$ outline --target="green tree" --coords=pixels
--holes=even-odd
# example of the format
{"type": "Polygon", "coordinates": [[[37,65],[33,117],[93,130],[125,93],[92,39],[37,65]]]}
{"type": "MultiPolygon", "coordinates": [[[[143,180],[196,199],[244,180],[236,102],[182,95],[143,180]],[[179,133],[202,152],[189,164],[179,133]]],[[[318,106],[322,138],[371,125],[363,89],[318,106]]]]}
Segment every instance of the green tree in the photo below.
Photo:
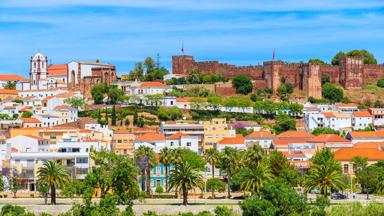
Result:
{"type": "Polygon", "coordinates": [[[44,161],[43,166],[39,168],[37,172],[38,180],[39,181],[46,184],[50,187],[51,197],[51,204],[56,204],[56,189],[61,186],[68,181],[68,173],[64,166],[59,163],[55,161],[44,161]]]}
{"type": "Polygon", "coordinates": [[[291,115],[296,116],[303,114],[303,105],[298,103],[290,103],[288,106],[289,112],[290,110],[291,115]]]}
{"type": "Polygon", "coordinates": [[[181,189],[182,190],[183,200],[183,205],[187,205],[188,203],[188,191],[193,189],[197,187],[201,188],[204,183],[202,173],[201,175],[200,170],[195,168],[185,161],[176,164],[174,170],[171,172],[170,177],[170,186],[171,190],[173,188],[177,190],[181,189]]]}
{"type": "Polygon", "coordinates": [[[68,98],[63,101],[68,104],[72,107],[77,109],[81,109],[84,108],[84,107],[87,103],[86,99],[81,97],[71,97],[73,98],[68,98]]]}
{"type": "Polygon", "coordinates": [[[105,84],[97,84],[91,88],[91,94],[95,104],[101,104],[103,103],[104,95],[108,90],[108,86],[105,84]]]}
{"type": "Polygon", "coordinates": [[[286,131],[291,130],[296,130],[296,123],[295,119],[291,118],[287,115],[283,113],[282,113],[277,116],[276,117],[276,123],[273,127],[273,130],[274,128],[276,134],[279,134],[286,131]]]}
{"type": "Polygon", "coordinates": [[[370,179],[371,181],[372,177],[370,174],[368,167],[368,158],[366,157],[356,156],[352,158],[352,162],[354,171],[357,180],[366,194],[367,201],[369,198],[369,192],[370,192],[369,188],[370,184],[370,179]]]}
{"type": "Polygon", "coordinates": [[[260,162],[253,168],[245,168],[241,169],[238,175],[239,175],[240,181],[240,188],[241,190],[251,192],[252,195],[256,194],[260,194],[260,189],[266,185],[268,183],[272,181],[273,177],[271,170],[269,166],[266,162],[260,162]]]}
{"type": "Polygon", "coordinates": [[[384,79],[379,79],[377,82],[377,86],[381,88],[384,88],[384,79]]]}
{"type": "Polygon", "coordinates": [[[332,152],[329,148],[325,148],[316,153],[311,159],[311,165],[308,174],[305,176],[304,183],[306,191],[310,191],[315,188],[319,189],[323,195],[327,196],[332,191],[337,190],[335,191],[342,190],[345,186],[344,177],[342,173],[341,166],[340,162],[336,161],[332,152]]]}
{"type": "Polygon", "coordinates": [[[290,185],[295,186],[299,184],[301,180],[300,175],[298,171],[295,166],[290,163],[285,155],[280,151],[275,150],[271,152],[270,152],[267,159],[268,159],[271,170],[271,172],[275,179],[285,182],[290,185]]]}
{"type": "Polygon", "coordinates": [[[216,148],[208,148],[204,153],[204,157],[206,162],[208,162],[211,166],[212,178],[214,178],[215,166],[219,159],[220,154],[216,148]]]}
{"type": "Polygon", "coordinates": [[[4,86],[4,90],[5,89],[15,90],[16,88],[16,83],[14,82],[9,82],[4,86]]]}
{"type": "Polygon", "coordinates": [[[18,180],[17,182],[17,177],[13,176],[11,179],[11,185],[10,190],[11,190],[13,194],[13,198],[16,198],[17,191],[19,190],[20,186],[18,180]]]}
{"type": "Polygon", "coordinates": [[[117,120],[115,105],[112,106],[111,118],[111,122],[112,126],[116,126],[116,118],[117,120]]]}
{"type": "Polygon", "coordinates": [[[172,164],[174,160],[175,155],[173,150],[166,147],[162,149],[161,148],[160,156],[160,160],[159,160],[161,164],[163,164],[165,171],[165,191],[168,192],[168,180],[169,168],[172,164]]]}
{"type": "Polygon", "coordinates": [[[120,100],[121,102],[122,96],[123,98],[124,93],[121,89],[117,88],[117,86],[113,85],[108,88],[107,93],[109,99],[112,105],[113,104],[117,104],[120,100]]]}
{"type": "Polygon", "coordinates": [[[340,51],[333,57],[333,58],[331,62],[332,65],[339,65],[339,60],[342,58],[347,56],[344,52],[340,51]]]}
{"type": "Polygon", "coordinates": [[[23,118],[28,118],[32,117],[33,113],[29,111],[24,111],[21,116],[23,118]]]}
{"type": "Polygon", "coordinates": [[[309,59],[308,63],[313,64],[317,64],[324,65],[328,64],[326,62],[318,58],[312,58],[310,59],[309,59]]]}
{"type": "Polygon", "coordinates": [[[67,197],[71,198],[75,196],[79,196],[82,194],[85,187],[85,186],[84,182],[76,179],[73,179],[65,183],[61,191],[61,194],[67,197]]]}
{"type": "Polygon", "coordinates": [[[155,157],[155,153],[153,149],[149,147],[145,146],[140,146],[139,148],[134,151],[134,155],[136,163],[138,166],[141,172],[142,182],[142,190],[144,191],[146,185],[146,191],[149,195],[151,191],[151,187],[150,182],[151,178],[150,173],[151,175],[151,170],[155,165],[156,161],[155,157]]]}
{"type": "Polygon", "coordinates": [[[325,83],[330,83],[330,79],[329,75],[325,74],[323,74],[322,77],[321,81],[322,85],[327,84],[325,83]]]}
{"type": "Polygon", "coordinates": [[[242,75],[237,75],[239,76],[235,76],[232,80],[232,84],[235,89],[236,89],[236,93],[243,94],[245,95],[251,92],[253,87],[252,81],[251,80],[248,76],[242,75]]]}
{"type": "Polygon", "coordinates": [[[332,102],[340,102],[343,98],[343,89],[334,85],[330,83],[327,83],[322,86],[322,94],[325,99],[327,99],[332,102]]]}
{"type": "Polygon", "coordinates": [[[215,199],[215,191],[222,192],[224,192],[226,188],[226,184],[219,179],[215,178],[211,178],[207,180],[206,184],[206,188],[207,190],[212,192],[212,198],[215,199]]]}
{"type": "Polygon", "coordinates": [[[319,127],[315,128],[312,132],[312,134],[318,136],[316,135],[325,134],[334,134],[339,135],[340,133],[340,132],[329,127],[319,127]]]}
{"type": "Polygon", "coordinates": [[[136,63],[133,71],[130,71],[129,76],[128,74],[128,79],[131,80],[138,80],[143,81],[144,79],[144,67],[142,62],[137,62],[139,63],[136,63]]]}
{"type": "Polygon", "coordinates": [[[347,53],[347,56],[355,56],[364,57],[364,64],[377,64],[377,61],[374,55],[368,51],[366,50],[352,50],[347,53]]]}
{"type": "Polygon", "coordinates": [[[231,180],[234,174],[238,172],[241,166],[241,152],[233,148],[229,147],[225,147],[220,153],[220,154],[217,166],[224,172],[225,172],[227,183],[227,195],[229,199],[231,196],[230,190],[231,180]]]}
{"type": "Polygon", "coordinates": [[[208,98],[208,103],[215,109],[213,110],[218,110],[222,104],[223,100],[222,101],[222,97],[215,95],[210,95],[208,98]]]}

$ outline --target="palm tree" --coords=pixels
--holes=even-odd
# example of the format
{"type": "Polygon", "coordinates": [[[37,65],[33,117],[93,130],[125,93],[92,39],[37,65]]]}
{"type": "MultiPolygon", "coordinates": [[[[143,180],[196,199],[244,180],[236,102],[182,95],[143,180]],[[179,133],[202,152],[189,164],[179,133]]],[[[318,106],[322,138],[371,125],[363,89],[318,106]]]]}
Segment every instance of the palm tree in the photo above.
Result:
{"type": "Polygon", "coordinates": [[[254,168],[245,168],[240,171],[240,189],[244,191],[248,191],[252,193],[252,195],[260,193],[260,189],[267,183],[271,181],[273,179],[273,175],[270,168],[267,163],[263,162],[259,162],[254,168]]]}
{"type": "Polygon", "coordinates": [[[204,184],[202,175],[198,169],[194,168],[187,162],[182,162],[176,164],[170,175],[170,179],[169,181],[170,185],[170,189],[174,188],[177,190],[181,189],[182,190],[183,198],[183,205],[187,205],[188,203],[188,191],[197,187],[201,187],[204,184]]]}
{"type": "Polygon", "coordinates": [[[219,159],[219,153],[217,149],[215,148],[209,148],[211,149],[207,149],[204,154],[205,159],[210,165],[211,163],[212,170],[211,168],[212,174],[212,178],[214,178],[214,173],[215,165],[219,159]]]}
{"type": "Polygon", "coordinates": [[[228,198],[230,198],[231,197],[230,188],[232,176],[235,173],[240,169],[242,163],[241,159],[243,154],[239,151],[233,148],[229,147],[225,147],[223,151],[221,153],[220,151],[220,156],[218,162],[218,166],[221,170],[225,172],[227,177],[227,190],[228,198]]]}
{"type": "Polygon", "coordinates": [[[142,173],[142,190],[144,191],[146,185],[146,189],[147,193],[151,193],[150,186],[150,174],[151,170],[154,166],[156,161],[155,160],[155,153],[153,149],[149,147],[145,146],[140,146],[139,148],[134,151],[135,158],[136,162],[140,169],[142,173]]]}
{"type": "Polygon", "coordinates": [[[165,191],[168,192],[168,171],[169,167],[172,163],[174,160],[174,155],[173,150],[166,147],[162,149],[160,153],[160,163],[162,163],[165,169],[165,191]]]}
{"type": "Polygon", "coordinates": [[[331,169],[327,164],[323,164],[311,168],[310,171],[306,177],[304,181],[305,188],[306,192],[310,191],[315,188],[319,189],[323,195],[328,196],[328,193],[332,191],[333,190],[342,190],[345,186],[345,182],[344,177],[340,171],[339,170],[331,169]]]}
{"type": "Polygon", "coordinates": [[[37,173],[38,179],[39,182],[44,183],[49,186],[51,194],[51,204],[56,204],[56,189],[61,186],[66,182],[68,181],[68,173],[64,166],[56,161],[44,161],[43,166],[39,168],[37,173]]]}

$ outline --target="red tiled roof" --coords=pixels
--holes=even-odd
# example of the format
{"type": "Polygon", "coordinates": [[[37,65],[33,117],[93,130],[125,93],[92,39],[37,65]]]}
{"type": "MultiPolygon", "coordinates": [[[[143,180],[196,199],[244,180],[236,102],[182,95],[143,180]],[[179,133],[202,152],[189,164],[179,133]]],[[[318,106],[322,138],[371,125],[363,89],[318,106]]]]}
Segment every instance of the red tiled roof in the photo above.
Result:
{"type": "Polygon", "coordinates": [[[59,105],[54,108],[55,109],[67,109],[71,107],[68,105],[59,105]]]}
{"type": "Polygon", "coordinates": [[[179,132],[178,132],[166,138],[171,139],[177,139],[184,136],[190,136],[190,135],[179,132]]]}
{"type": "Polygon", "coordinates": [[[22,112],[27,111],[32,109],[32,106],[26,106],[22,107],[20,110],[19,108],[19,112],[22,112]]]}
{"type": "Polygon", "coordinates": [[[74,96],[76,94],[73,92],[64,92],[66,93],[62,93],[55,96],[57,98],[69,98],[74,96]]]}
{"type": "Polygon", "coordinates": [[[287,139],[283,140],[275,139],[274,141],[273,139],[273,144],[276,145],[287,145],[293,143],[305,143],[308,141],[306,140],[300,139],[294,140],[296,139],[287,139]]]}
{"type": "Polygon", "coordinates": [[[372,117],[372,115],[368,112],[370,111],[357,111],[359,112],[355,112],[352,114],[356,117],[372,117]]]}
{"type": "Polygon", "coordinates": [[[244,139],[243,135],[239,134],[236,134],[236,137],[228,137],[224,138],[217,143],[223,145],[230,144],[244,144],[244,139]]]}
{"type": "Polygon", "coordinates": [[[357,107],[357,105],[353,103],[337,103],[336,105],[339,107],[357,107]]]}
{"type": "Polygon", "coordinates": [[[50,140],[42,137],[31,135],[24,135],[24,136],[35,139],[41,141],[48,141],[50,140]]]}
{"type": "Polygon", "coordinates": [[[26,78],[21,76],[17,74],[0,74],[0,81],[23,81],[27,80],[26,78]]]}
{"type": "Polygon", "coordinates": [[[245,137],[247,138],[260,139],[267,138],[272,139],[276,137],[271,133],[267,131],[256,131],[254,132],[253,132],[247,136],[245,137]]]}
{"type": "Polygon", "coordinates": [[[0,89],[0,94],[14,95],[18,95],[19,91],[20,90],[6,89],[0,89]]]}
{"type": "Polygon", "coordinates": [[[321,113],[327,118],[330,118],[335,117],[334,113],[330,112],[325,112],[321,113]]]}
{"type": "Polygon", "coordinates": [[[339,161],[350,161],[356,156],[367,157],[369,161],[375,161],[384,160],[384,152],[380,151],[380,150],[372,148],[344,148],[337,150],[335,153],[335,159],[339,161]]]}
{"type": "Polygon", "coordinates": [[[5,106],[4,109],[16,109],[16,106],[5,106]]]}
{"type": "Polygon", "coordinates": [[[138,138],[138,141],[163,141],[165,140],[165,136],[163,134],[155,133],[147,133],[145,134],[144,134],[138,138]]]}
{"type": "Polygon", "coordinates": [[[350,132],[351,137],[354,138],[384,138],[384,131],[353,131],[355,132],[350,132]]]}
{"type": "Polygon", "coordinates": [[[378,149],[383,147],[384,149],[384,142],[358,142],[353,145],[354,148],[374,148],[378,149]]]}
{"type": "Polygon", "coordinates": [[[48,76],[66,76],[68,72],[68,65],[66,64],[53,64],[55,65],[50,65],[48,68],[48,76]]]}
{"type": "Polygon", "coordinates": [[[284,132],[279,135],[278,136],[279,139],[284,139],[288,138],[296,139],[300,138],[298,139],[310,139],[314,137],[315,136],[304,131],[287,131],[285,132],[284,132]]]}
{"type": "Polygon", "coordinates": [[[194,101],[203,102],[207,102],[208,99],[207,98],[191,97],[185,97],[181,98],[176,98],[176,102],[189,102],[194,101]]]}
{"type": "Polygon", "coordinates": [[[141,84],[141,87],[152,87],[163,88],[167,88],[168,86],[166,84],[159,82],[145,82],[141,84]]]}
{"type": "Polygon", "coordinates": [[[302,152],[298,153],[294,152],[282,152],[285,156],[289,158],[290,157],[305,157],[305,154],[302,152]]]}
{"type": "Polygon", "coordinates": [[[41,123],[38,119],[34,118],[21,118],[22,122],[25,123],[41,123]]]}
{"type": "Polygon", "coordinates": [[[321,134],[308,141],[309,142],[319,143],[334,142],[350,142],[350,141],[339,136],[335,134],[321,134]]]}

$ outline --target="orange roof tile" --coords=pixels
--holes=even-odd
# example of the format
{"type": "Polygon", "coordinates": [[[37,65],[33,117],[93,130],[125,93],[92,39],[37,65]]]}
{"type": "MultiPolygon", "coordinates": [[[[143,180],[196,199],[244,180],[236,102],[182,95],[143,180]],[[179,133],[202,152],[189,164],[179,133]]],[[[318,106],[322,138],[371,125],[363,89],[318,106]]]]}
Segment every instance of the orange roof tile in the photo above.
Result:
{"type": "Polygon", "coordinates": [[[163,134],[155,133],[147,133],[145,134],[144,134],[138,138],[138,141],[163,141],[165,140],[165,136],[163,134]]]}
{"type": "Polygon", "coordinates": [[[4,109],[16,109],[16,106],[5,106],[4,109]]]}
{"type": "Polygon", "coordinates": [[[20,90],[6,89],[0,89],[0,94],[14,95],[18,95],[19,91],[20,90]]]}
{"type": "Polygon", "coordinates": [[[67,74],[68,69],[68,65],[66,64],[53,64],[55,65],[50,65],[48,68],[48,76],[66,76],[67,74]]]}
{"type": "Polygon", "coordinates": [[[384,160],[384,152],[381,151],[377,149],[371,148],[344,148],[337,150],[335,153],[335,159],[339,161],[351,161],[353,157],[357,156],[366,157],[367,157],[369,161],[373,161],[384,160]]]}
{"type": "Polygon", "coordinates": [[[288,139],[286,138],[293,139],[310,139],[314,137],[315,136],[304,131],[287,131],[285,132],[284,132],[279,135],[278,136],[279,139],[288,139]]]}
{"type": "Polygon", "coordinates": [[[325,112],[321,113],[327,118],[330,118],[335,117],[335,114],[331,112],[325,112]]]}
{"type": "Polygon", "coordinates": [[[165,84],[160,82],[155,82],[155,81],[153,82],[143,82],[141,85],[141,87],[155,87],[162,88],[166,88],[169,87],[165,84]]]}
{"type": "Polygon", "coordinates": [[[271,133],[267,131],[256,131],[254,132],[253,132],[247,136],[245,137],[247,138],[260,139],[267,138],[272,139],[276,137],[271,133]]]}
{"type": "Polygon", "coordinates": [[[294,140],[296,139],[287,139],[283,140],[275,139],[274,141],[273,139],[273,144],[276,145],[287,145],[293,143],[305,143],[308,141],[306,140],[301,139],[294,140]]]}
{"type": "Polygon", "coordinates": [[[19,108],[19,112],[22,112],[27,111],[32,109],[32,106],[26,106],[22,107],[20,110],[19,108]]]}
{"type": "Polygon", "coordinates": [[[57,98],[69,98],[74,96],[76,94],[73,92],[65,92],[67,93],[62,93],[55,96],[57,98]]]}
{"type": "Polygon", "coordinates": [[[21,76],[17,74],[0,74],[0,80],[3,81],[23,81],[27,80],[26,78],[21,76]]]}
{"type": "Polygon", "coordinates": [[[194,101],[203,102],[207,102],[208,99],[207,98],[191,97],[185,97],[181,98],[176,98],[176,102],[189,102],[194,101]]]}
{"type": "Polygon", "coordinates": [[[228,137],[224,138],[217,143],[223,145],[230,144],[244,144],[244,139],[243,135],[239,134],[236,134],[236,137],[228,137]]]}
{"type": "Polygon", "coordinates": [[[356,143],[355,143],[353,147],[356,148],[374,148],[379,149],[383,147],[384,149],[384,142],[358,142],[356,143]]]}
{"type": "Polygon", "coordinates": [[[11,149],[11,153],[15,153],[18,152],[18,149],[13,147],[11,149]]]}
{"type": "Polygon", "coordinates": [[[285,156],[289,158],[290,157],[305,157],[305,154],[302,152],[298,153],[294,152],[290,151],[292,152],[282,152],[285,156]]]}
{"type": "Polygon", "coordinates": [[[55,109],[66,109],[71,108],[71,106],[67,105],[59,105],[54,108],[55,109]]]}
{"type": "Polygon", "coordinates": [[[25,123],[41,123],[38,119],[34,118],[21,118],[22,122],[25,123]]]}
{"type": "Polygon", "coordinates": [[[180,133],[182,132],[178,132],[166,138],[171,139],[177,139],[184,136],[190,136],[188,134],[180,133]]]}
{"type": "Polygon", "coordinates": [[[335,134],[321,134],[308,141],[309,142],[319,143],[336,142],[350,142],[350,141],[335,134]]]}
{"type": "Polygon", "coordinates": [[[41,100],[44,102],[46,102],[55,97],[53,96],[48,96],[43,99],[41,100]]]}
{"type": "Polygon", "coordinates": [[[339,107],[357,107],[357,105],[353,103],[337,103],[336,105],[339,107]]]}
{"type": "Polygon", "coordinates": [[[35,139],[41,141],[48,141],[50,140],[42,137],[31,135],[24,135],[24,136],[35,139]]]}
{"type": "Polygon", "coordinates": [[[351,137],[354,138],[384,138],[384,131],[353,131],[355,132],[350,132],[351,137]]]}
{"type": "Polygon", "coordinates": [[[372,117],[372,115],[368,112],[370,111],[357,111],[359,112],[355,112],[352,114],[356,117],[372,117]]]}

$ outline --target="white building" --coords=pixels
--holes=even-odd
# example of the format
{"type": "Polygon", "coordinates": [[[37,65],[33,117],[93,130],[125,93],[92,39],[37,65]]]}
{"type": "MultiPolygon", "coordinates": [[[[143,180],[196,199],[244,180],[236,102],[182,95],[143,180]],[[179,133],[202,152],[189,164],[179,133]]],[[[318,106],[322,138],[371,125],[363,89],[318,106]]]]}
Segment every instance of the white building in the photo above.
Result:
{"type": "Polygon", "coordinates": [[[153,133],[148,133],[144,134],[137,139],[134,144],[134,148],[137,149],[141,146],[146,146],[152,148],[155,152],[156,153],[160,153],[161,149],[163,149],[164,148],[166,144],[166,140],[164,135],[163,134],[153,133]]]}
{"type": "Polygon", "coordinates": [[[166,137],[166,144],[165,146],[172,149],[179,148],[187,148],[195,152],[199,152],[199,140],[197,136],[185,134],[179,132],[170,136],[166,137]]]}
{"type": "Polygon", "coordinates": [[[41,137],[29,135],[21,135],[10,138],[5,142],[10,153],[12,148],[17,150],[17,152],[47,152],[49,148],[49,140],[41,137]]]}
{"type": "Polygon", "coordinates": [[[216,144],[216,149],[217,147],[218,151],[222,151],[225,147],[229,147],[233,148],[237,150],[245,151],[247,148],[246,146],[244,137],[240,134],[236,134],[236,137],[230,137],[224,138],[221,140],[216,144]]]}
{"type": "Polygon", "coordinates": [[[370,111],[361,111],[357,112],[354,112],[352,115],[352,125],[354,130],[355,130],[363,129],[371,125],[373,125],[373,116],[368,112],[370,111]]]}
{"type": "Polygon", "coordinates": [[[246,136],[245,141],[246,146],[248,147],[252,146],[256,144],[260,145],[262,148],[267,149],[272,148],[272,143],[274,138],[275,140],[275,136],[269,132],[267,131],[256,131],[246,136]]]}

